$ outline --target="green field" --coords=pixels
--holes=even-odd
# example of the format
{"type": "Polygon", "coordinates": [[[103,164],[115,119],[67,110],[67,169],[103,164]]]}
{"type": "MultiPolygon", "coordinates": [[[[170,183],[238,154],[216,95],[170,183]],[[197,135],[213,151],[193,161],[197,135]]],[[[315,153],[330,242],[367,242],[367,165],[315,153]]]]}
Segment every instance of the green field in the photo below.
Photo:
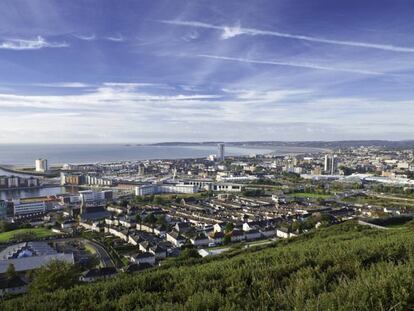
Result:
{"type": "Polygon", "coordinates": [[[34,239],[39,238],[43,238],[55,235],[51,230],[44,228],[30,228],[26,229],[20,229],[9,231],[8,232],[0,233],[0,243],[6,243],[13,240],[17,239],[26,235],[28,236],[32,236],[34,239]]]}
{"type": "Polygon", "coordinates": [[[331,195],[325,194],[314,193],[302,192],[294,192],[296,193],[292,193],[288,194],[288,196],[293,197],[303,198],[320,199],[325,199],[331,197],[331,195]]]}

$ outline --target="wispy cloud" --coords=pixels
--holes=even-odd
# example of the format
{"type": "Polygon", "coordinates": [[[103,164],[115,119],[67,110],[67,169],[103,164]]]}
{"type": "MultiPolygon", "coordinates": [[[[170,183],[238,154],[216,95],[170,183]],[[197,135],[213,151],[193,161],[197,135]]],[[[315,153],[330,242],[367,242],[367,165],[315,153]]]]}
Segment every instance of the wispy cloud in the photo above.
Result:
{"type": "Polygon", "coordinates": [[[96,39],[96,36],[94,34],[88,35],[74,34],[72,35],[78,39],[86,41],[91,41],[96,39]]]}
{"type": "Polygon", "coordinates": [[[117,35],[113,36],[106,36],[104,39],[115,42],[121,42],[125,41],[125,38],[121,35],[117,35]]]}
{"type": "Polygon", "coordinates": [[[214,55],[203,54],[199,54],[198,57],[208,58],[212,59],[230,61],[246,63],[261,64],[271,65],[284,66],[303,68],[332,71],[353,73],[369,75],[384,75],[384,73],[366,70],[356,69],[341,68],[325,66],[310,63],[290,62],[281,61],[265,60],[260,60],[241,58],[229,57],[214,55]]]}
{"type": "Polygon", "coordinates": [[[124,87],[138,87],[155,86],[159,86],[163,84],[151,83],[147,83],[129,82],[106,82],[102,84],[105,86],[124,87]]]}
{"type": "Polygon", "coordinates": [[[68,43],[64,42],[48,42],[47,40],[40,36],[39,36],[35,39],[30,40],[24,39],[9,39],[5,40],[2,42],[0,42],[0,49],[17,50],[35,50],[45,48],[59,48],[68,47],[69,45],[68,43]]]}
{"type": "Polygon", "coordinates": [[[414,53],[414,47],[405,47],[386,44],[381,44],[365,42],[347,41],[329,39],[311,36],[294,34],[282,32],[263,30],[251,28],[243,28],[239,26],[232,27],[226,26],[219,26],[211,24],[194,21],[168,20],[161,20],[162,23],[175,25],[219,30],[223,32],[220,38],[227,39],[240,35],[259,35],[270,36],[293,39],[311,42],[339,45],[355,47],[376,49],[380,50],[398,52],[414,53]]]}
{"type": "Polygon", "coordinates": [[[34,86],[46,87],[65,88],[84,88],[91,87],[92,85],[80,82],[58,82],[54,83],[41,83],[31,84],[34,86]]]}
{"type": "Polygon", "coordinates": [[[182,39],[187,42],[189,42],[195,40],[199,38],[199,33],[196,31],[191,31],[191,32],[183,36],[182,39]]]}

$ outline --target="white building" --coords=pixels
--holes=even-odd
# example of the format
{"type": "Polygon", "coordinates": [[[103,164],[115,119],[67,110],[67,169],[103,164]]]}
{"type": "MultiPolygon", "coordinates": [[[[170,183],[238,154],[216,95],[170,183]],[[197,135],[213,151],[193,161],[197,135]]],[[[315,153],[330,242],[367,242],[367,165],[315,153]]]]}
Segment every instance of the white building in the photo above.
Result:
{"type": "Polygon", "coordinates": [[[37,172],[46,172],[48,170],[48,166],[47,159],[37,159],[35,162],[36,173],[37,172]]]}
{"type": "Polygon", "coordinates": [[[241,192],[243,189],[242,185],[238,184],[228,183],[217,183],[212,185],[212,190],[215,191],[234,192],[241,192]]]}
{"type": "Polygon", "coordinates": [[[97,191],[96,192],[91,190],[85,190],[83,191],[79,191],[79,195],[81,204],[83,207],[98,206],[105,204],[108,200],[112,200],[113,196],[113,191],[111,190],[97,191]]]}
{"type": "Polygon", "coordinates": [[[154,194],[173,193],[179,193],[190,194],[195,193],[198,191],[198,187],[194,185],[180,184],[170,184],[172,185],[164,184],[148,184],[150,185],[145,185],[139,186],[135,188],[135,194],[138,196],[150,195],[154,194]]]}
{"type": "Polygon", "coordinates": [[[16,187],[20,186],[19,185],[19,177],[15,176],[10,176],[7,180],[7,184],[9,188],[16,187]]]}
{"type": "Polygon", "coordinates": [[[19,201],[21,200],[17,200],[13,202],[14,204],[14,216],[18,216],[32,214],[36,213],[45,212],[46,210],[46,206],[45,202],[25,202],[23,203],[19,201]]]}

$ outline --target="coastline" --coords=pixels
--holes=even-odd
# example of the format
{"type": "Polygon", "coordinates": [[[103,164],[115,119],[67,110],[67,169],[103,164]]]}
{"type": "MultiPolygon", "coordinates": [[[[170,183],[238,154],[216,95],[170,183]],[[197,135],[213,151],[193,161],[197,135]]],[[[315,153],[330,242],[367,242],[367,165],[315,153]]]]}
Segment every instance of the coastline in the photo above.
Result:
{"type": "Polygon", "coordinates": [[[4,164],[0,165],[0,170],[2,170],[6,172],[29,176],[38,177],[51,178],[58,177],[60,172],[61,171],[48,173],[43,173],[34,171],[28,172],[21,169],[16,168],[15,169],[13,165],[2,165],[4,164]]]}
{"type": "MultiPolygon", "coordinates": [[[[113,144],[77,145],[51,145],[30,145],[15,147],[11,147],[2,149],[0,144],[0,168],[11,173],[44,177],[56,177],[58,173],[47,174],[31,171],[24,170],[20,168],[32,167],[35,159],[41,157],[47,159],[52,166],[56,167],[67,163],[75,165],[82,165],[103,163],[106,164],[110,163],[171,160],[203,159],[212,154],[216,154],[217,150],[215,145],[200,144],[188,144],[184,146],[170,145],[166,146],[158,145],[127,145],[113,144]]],[[[311,153],[326,152],[326,149],[310,147],[248,145],[241,145],[237,146],[230,144],[226,146],[226,157],[247,157],[253,155],[264,155],[268,154],[277,155],[291,155],[307,153],[311,153]]]]}

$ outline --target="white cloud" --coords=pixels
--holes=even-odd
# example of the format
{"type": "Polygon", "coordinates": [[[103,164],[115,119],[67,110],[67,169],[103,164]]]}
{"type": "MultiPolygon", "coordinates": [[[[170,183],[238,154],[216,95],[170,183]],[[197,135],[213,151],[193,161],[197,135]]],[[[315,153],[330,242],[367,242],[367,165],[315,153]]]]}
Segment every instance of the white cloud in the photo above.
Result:
{"type": "Polygon", "coordinates": [[[232,61],[245,63],[262,64],[271,65],[284,66],[304,68],[322,70],[353,73],[369,75],[384,75],[384,73],[366,70],[360,69],[355,69],[341,68],[325,66],[309,63],[292,62],[278,61],[259,60],[242,58],[229,57],[214,55],[202,54],[197,55],[200,57],[213,59],[220,60],[232,61]]]}
{"type": "Polygon", "coordinates": [[[225,26],[223,30],[223,32],[221,36],[222,39],[227,39],[231,38],[244,34],[244,32],[239,24],[238,26],[230,27],[225,26]]]}
{"type": "Polygon", "coordinates": [[[148,139],[162,141],[168,138],[178,140],[217,139],[217,135],[225,135],[226,139],[244,140],[249,139],[313,139],[306,132],[310,127],[314,139],[335,139],[357,137],[356,131],[360,130],[372,137],[384,138],[383,134],[389,132],[389,125],[398,120],[398,126],[393,126],[393,131],[401,134],[403,138],[411,133],[414,128],[411,119],[414,112],[414,104],[409,101],[386,101],[367,98],[325,98],[316,91],[307,89],[274,89],[240,88],[236,85],[208,94],[192,93],[188,95],[177,92],[171,95],[144,92],[129,87],[127,83],[108,82],[104,85],[86,92],[80,88],[78,94],[57,95],[38,95],[0,94],[0,123],[8,135],[0,134],[0,142],[26,142],[29,136],[32,142],[51,142],[55,140],[62,142],[82,141],[113,142],[122,140],[137,141],[148,139]]]}
{"type": "Polygon", "coordinates": [[[222,38],[225,39],[233,37],[241,34],[270,36],[293,39],[311,42],[339,45],[375,49],[387,51],[399,52],[414,53],[414,48],[398,46],[388,44],[350,41],[329,39],[311,36],[294,34],[274,31],[263,30],[251,28],[220,26],[194,21],[168,20],[163,20],[159,22],[174,25],[192,27],[211,29],[219,30],[223,31],[222,38]]]}
{"type": "Polygon", "coordinates": [[[65,42],[50,42],[46,41],[43,37],[39,36],[35,39],[30,40],[24,39],[8,39],[2,42],[0,42],[0,49],[17,50],[35,50],[45,48],[60,48],[67,47],[70,45],[65,42]]]}

